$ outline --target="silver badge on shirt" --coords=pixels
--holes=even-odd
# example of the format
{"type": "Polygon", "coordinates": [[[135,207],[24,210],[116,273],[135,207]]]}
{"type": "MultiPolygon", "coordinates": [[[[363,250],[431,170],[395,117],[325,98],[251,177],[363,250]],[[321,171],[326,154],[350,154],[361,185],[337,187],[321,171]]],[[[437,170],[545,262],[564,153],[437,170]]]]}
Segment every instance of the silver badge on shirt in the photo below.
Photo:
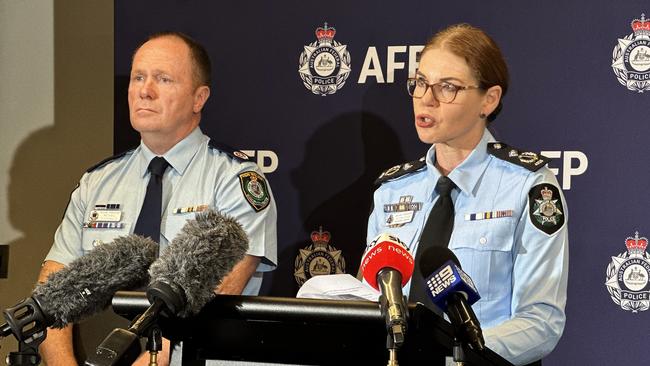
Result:
{"type": "Polygon", "coordinates": [[[108,203],[106,204],[96,204],[90,214],[88,221],[83,223],[83,228],[106,229],[120,229],[124,227],[124,223],[122,221],[122,212],[119,203],[108,203]]]}
{"type": "Polygon", "coordinates": [[[384,204],[384,213],[388,214],[386,218],[386,225],[391,228],[401,227],[405,224],[412,222],[415,214],[418,211],[422,209],[422,202],[413,202],[413,195],[407,195],[405,196],[401,196],[398,203],[388,204],[384,204]]]}

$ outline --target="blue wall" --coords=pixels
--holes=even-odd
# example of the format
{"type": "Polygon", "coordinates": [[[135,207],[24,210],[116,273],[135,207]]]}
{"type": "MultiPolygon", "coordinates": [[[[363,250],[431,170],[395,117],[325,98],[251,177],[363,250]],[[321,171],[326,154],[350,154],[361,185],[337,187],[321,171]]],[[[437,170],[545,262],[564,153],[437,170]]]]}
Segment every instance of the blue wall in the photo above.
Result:
{"type": "MultiPolygon", "coordinates": [[[[650,235],[650,224],[647,218],[650,144],[650,89],[641,94],[621,84],[611,65],[619,38],[634,37],[630,23],[650,9],[643,1],[610,2],[604,0],[565,2],[480,1],[444,2],[404,0],[400,2],[348,1],[227,2],[169,1],[117,1],[115,7],[116,151],[138,140],[129,127],[126,96],[131,55],[136,45],[152,32],[171,29],[186,32],[207,46],[214,66],[214,83],[202,123],[203,131],[218,141],[266,156],[260,164],[272,167],[267,175],[274,190],[279,213],[279,268],[265,281],[264,294],[293,297],[298,287],[294,277],[294,262],[299,249],[311,244],[309,233],[322,227],[333,235],[330,244],[343,251],[348,272],[355,274],[365,239],[366,222],[375,178],[384,168],[422,156],[428,147],[419,142],[413,126],[411,104],[405,88],[409,64],[416,61],[409,51],[415,52],[434,32],[452,23],[468,22],[489,32],[501,47],[511,70],[511,87],[504,101],[504,110],[493,125],[494,135],[511,145],[557,157],[549,166],[557,169],[570,211],[570,273],[566,331],[557,348],[545,361],[545,365],[647,364],[646,340],[650,326],[650,311],[625,311],[611,299],[605,283],[611,258],[625,252],[626,237],[650,235]],[[337,30],[334,40],[348,48],[351,70],[342,88],[327,96],[315,95],[305,87],[298,71],[303,48],[316,41],[315,30],[326,22],[337,30]]],[[[650,79],[650,70],[641,74],[650,79]]]]}

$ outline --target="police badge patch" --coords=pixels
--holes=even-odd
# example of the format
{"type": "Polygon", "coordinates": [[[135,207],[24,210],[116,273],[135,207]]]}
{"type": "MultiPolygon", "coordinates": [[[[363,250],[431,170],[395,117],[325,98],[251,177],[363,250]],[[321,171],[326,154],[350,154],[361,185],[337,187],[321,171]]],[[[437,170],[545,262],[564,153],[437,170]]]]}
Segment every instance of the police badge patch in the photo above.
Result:
{"type": "Polygon", "coordinates": [[[563,225],[565,220],[563,211],[564,211],[559,190],[553,184],[540,184],[533,187],[529,192],[529,212],[531,222],[539,229],[547,234],[551,235],[558,231],[563,225]]]}
{"type": "Polygon", "coordinates": [[[314,94],[324,96],[335,93],[344,86],[345,82],[349,75],[351,70],[350,65],[351,61],[350,54],[347,50],[347,46],[333,40],[336,31],[334,27],[329,27],[326,22],[323,27],[317,28],[315,32],[318,40],[304,47],[304,51],[301,54],[299,60],[299,73],[305,87],[314,94]]]}
{"type": "Polygon", "coordinates": [[[303,249],[300,249],[295,261],[294,276],[297,282],[301,287],[309,278],[319,275],[325,275],[345,273],[345,261],[341,250],[337,250],[334,246],[330,245],[331,236],[328,231],[323,231],[321,226],[319,231],[312,231],[311,236],[312,244],[307,246],[303,249]]]}
{"type": "Polygon", "coordinates": [[[249,204],[258,212],[267,207],[270,202],[270,197],[265,180],[261,175],[253,171],[247,171],[239,174],[240,183],[244,195],[249,204]]]}
{"type": "Polygon", "coordinates": [[[633,33],[621,39],[619,37],[617,45],[614,48],[612,58],[612,68],[620,84],[626,86],[629,90],[641,93],[650,89],[650,20],[645,20],[645,14],[642,14],[641,19],[635,19],[630,23],[633,33]]]}
{"type": "Polygon", "coordinates": [[[640,237],[637,231],[634,238],[628,237],[625,242],[627,249],[627,253],[623,252],[616,256],[611,256],[612,260],[607,267],[606,278],[605,284],[613,302],[621,307],[621,309],[635,313],[648,310],[650,307],[650,256],[646,251],[648,239],[644,237],[640,237]]]}

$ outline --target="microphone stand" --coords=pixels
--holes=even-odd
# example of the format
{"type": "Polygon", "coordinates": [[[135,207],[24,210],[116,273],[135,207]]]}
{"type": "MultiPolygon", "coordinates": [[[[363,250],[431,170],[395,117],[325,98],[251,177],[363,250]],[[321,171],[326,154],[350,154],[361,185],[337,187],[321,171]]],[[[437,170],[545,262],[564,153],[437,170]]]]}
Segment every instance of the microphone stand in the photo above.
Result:
{"type": "Polygon", "coordinates": [[[137,339],[147,333],[149,337],[147,347],[150,352],[150,365],[156,365],[158,351],[162,349],[162,336],[157,323],[158,318],[163,311],[167,314],[177,314],[186,302],[184,294],[165,282],[155,282],[147,287],[147,295],[151,304],[146,311],[133,321],[128,330],[118,328],[112,331],[97,348],[94,355],[90,355],[84,364],[86,366],[127,366],[136,360],[142,350],[137,339]]]}
{"type": "MultiPolygon", "coordinates": [[[[472,323],[463,323],[463,319],[470,319],[471,307],[464,301],[455,301],[460,306],[448,307],[448,316],[454,328],[454,344],[452,354],[456,366],[463,366],[467,363],[464,348],[468,346],[481,353],[485,348],[484,342],[481,331],[480,326],[476,326],[472,323]]],[[[451,300],[458,298],[464,299],[462,295],[455,293],[450,295],[451,300]]]]}
{"type": "Polygon", "coordinates": [[[42,341],[42,340],[35,343],[29,344],[24,341],[19,341],[19,348],[18,352],[10,352],[7,357],[7,365],[12,366],[35,365],[40,365],[41,358],[38,352],[38,347],[42,341]]]}
{"type": "Polygon", "coordinates": [[[400,346],[395,343],[394,337],[390,334],[388,334],[387,337],[387,348],[389,352],[389,357],[388,361],[387,366],[398,366],[399,364],[397,358],[397,350],[400,346]]]}
{"type": "Polygon", "coordinates": [[[39,345],[44,341],[47,333],[47,325],[48,319],[42,309],[38,299],[31,297],[25,299],[15,306],[2,311],[7,322],[0,327],[0,338],[9,334],[13,334],[18,341],[18,352],[10,352],[7,357],[6,361],[8,366],[39,365],[41,360],[38,350],[39,345]]]}
{"type": "Polygon", "coordinates": [[[149,332],[147,344],[146,348],[150,355],[150,359],[149,366],[158,366],[157,355],[158,357],[158,352],[162,350],[162,333],[160,327],[156,324],[154,324],[149,332]]]}
{"type": "Polygon", "coordinates": [[[401,274],[395,270],[389,270],[381,269],[377,275],[377,280],[382,294],[379,299],[382,313],[384,315],[388,332],[387,339],[387,347],[389,354],[388,366],[398,366],[397,355],[397,351],[404,342],[407,329],[406,319],[407,315],[406,301],[400,290],[399,293],[392,293],[395,288],[401,289],[401,274]],[[388,300],[389,292],[392,298],[401,298],[401,303],[391,305],[388,300]]]}
{"type": "Polygon", "coordinates": [[[464,366],[466,362],[465,352],[464,351],[462,342],[457,338],[459,337],[454,337],[454,344],[452,353],[453,357],[453,360],[456,366],[464,366]]]}
{"type": "MultiPolygon", "coordinates": [[[[138,340],[142,335],[151,330],[150,334],[155,338],[156,333],[160,334],[160,330],[156,324],[158,316],[166,304],[161,300],[157,298],[152,305],[132,323],[128,330],[117,328],[112,331],[97,348],[95,354],[89,356],[83,365],[88,366],[114,366],[131,365],[137,358],[140,354],[141,350],[140,344],[138,340]],[[151,329],[152,327],[157,328],[157,332],[151,329]]],[[[152,349],[156,349],[156,356],[152,357],[157,359],[157,348],[163,343],[154,339],[148,342],[148,346],[151,345],[152,349]]]]}

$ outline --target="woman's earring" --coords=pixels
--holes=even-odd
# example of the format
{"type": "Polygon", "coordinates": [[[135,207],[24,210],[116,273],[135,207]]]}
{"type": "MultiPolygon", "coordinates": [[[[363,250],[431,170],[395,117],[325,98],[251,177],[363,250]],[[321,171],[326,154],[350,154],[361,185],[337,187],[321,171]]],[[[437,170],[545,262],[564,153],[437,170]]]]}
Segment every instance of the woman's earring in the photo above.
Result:
{"type": "Polygon", "coordinates": [[[486,114],[484,113],[480,113],[479,116],[481,119],[485,119],[486,118],[486,114]]]}

